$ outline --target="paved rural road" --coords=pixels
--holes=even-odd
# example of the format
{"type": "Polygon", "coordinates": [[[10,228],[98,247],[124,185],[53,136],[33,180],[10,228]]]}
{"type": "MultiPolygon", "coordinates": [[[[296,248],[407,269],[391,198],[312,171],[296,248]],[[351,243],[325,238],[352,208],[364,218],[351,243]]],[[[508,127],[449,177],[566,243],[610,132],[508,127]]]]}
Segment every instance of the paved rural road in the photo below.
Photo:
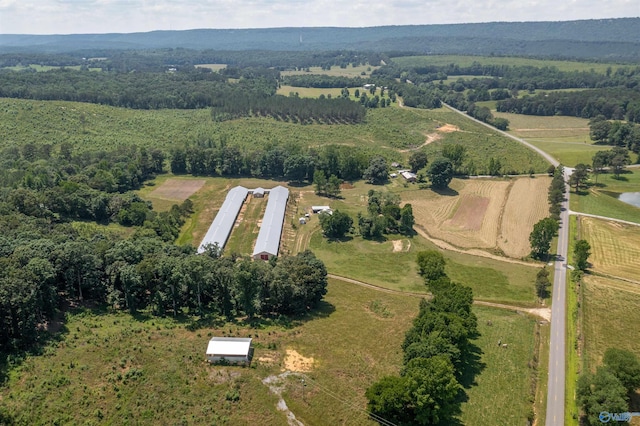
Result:
{"type": "Polygon", "coordinates": [[[560,228],[558,232],[558,244],[557,251],[558,255],[555,264],[553,296],[552,307],[551,333],[549,351],[548,386],[546,419],[545,426],[564,425],[566,366],[565,360],[566,348],[566,286],[567,260],[569,233],[569,191],[566,191],[566,198],[562,205],[560,228]]]}
{"type": "MultiPolygon", "coordinates": [[[[565,383],[566,377],[565,373],[566,335],[566,262],[568,250],[569,216],[569,193],[564,186],[566,198],[562,205],[561,220],[558,236],[557,259],[555,263],[553,297],[551,319],[551,330],[548,377],[547,412],[545,426],[564,426],[565,394],[565,383]]],[[[444,104],[449,109],[490,128],[524,145],[537,152],[557,168],[559,162],[547,153],[520,138],[494,128],[448,105],[444,104]]],[[[571,169],[565,168],[565,181],[567,181],[572,171],[571,169]]]]}

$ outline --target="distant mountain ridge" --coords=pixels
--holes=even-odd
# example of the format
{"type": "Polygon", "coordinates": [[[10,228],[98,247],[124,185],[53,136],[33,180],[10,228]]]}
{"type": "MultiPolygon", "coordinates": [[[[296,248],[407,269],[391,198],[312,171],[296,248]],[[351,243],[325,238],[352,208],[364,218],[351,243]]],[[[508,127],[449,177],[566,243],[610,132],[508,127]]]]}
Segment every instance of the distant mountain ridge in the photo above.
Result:
{"type": "Polygon", "coordinates": [[[490,23],[388,26],[356,28],[331,27],[244,29],[205,29],[135,33],[52,35],[0,35],[0,52],[31,52],[56,53],[86,50],[111,49],[119,50],[130,49],[184,48],[202,50],[269,50],[284,51],[349,50],[397,51],[421,53],[509,54],[595,58],[640,59],[640,17],[611,19],[546,22],[496,22],[490,23]]]}

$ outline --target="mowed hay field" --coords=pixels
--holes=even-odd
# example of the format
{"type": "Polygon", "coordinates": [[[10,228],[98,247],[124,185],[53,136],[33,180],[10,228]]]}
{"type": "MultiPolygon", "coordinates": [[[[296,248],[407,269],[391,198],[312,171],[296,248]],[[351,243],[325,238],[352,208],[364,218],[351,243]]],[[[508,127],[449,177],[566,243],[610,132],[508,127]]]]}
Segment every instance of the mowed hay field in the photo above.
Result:
{"type": "Polygon", "coordinates": [[[412,204],[416,225],[422,228],[433,238],[440,239],[462,248],[497,249],[503,251],[506,256],[519,258],[526,256],[530,251],[528,237],[535,223],[548,215],[547,192],[550,178],[544,177],[531,178],[527,177],[508,180],[484,179],[454,180],[450,186],[453,191],[441,194],[430,191],[408,191],[403,194],[403,201],[412,204]]]}
{"type": "Polygon", "coordinates": [[[580,238],[587,240],[591,246],[591,255],[589,259],[594,271],[640,282],[640,271],[637,267],[640,263],[640,226],[629,225],[616,222],[586,217],[580,217],[579,222],[580,238]]]}

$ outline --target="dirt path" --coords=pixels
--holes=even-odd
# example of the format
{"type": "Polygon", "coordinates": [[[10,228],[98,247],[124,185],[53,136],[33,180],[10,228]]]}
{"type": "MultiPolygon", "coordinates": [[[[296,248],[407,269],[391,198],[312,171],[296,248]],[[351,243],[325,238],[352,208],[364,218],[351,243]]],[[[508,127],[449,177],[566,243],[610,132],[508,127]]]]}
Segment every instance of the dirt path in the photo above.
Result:
{"type": "Polygon", "coordinates": [[[269,387],[270,391],[279,397],[277,405],[277,409],[284,412],[287,417],[287,424],[290,426],[305,426],[296,417],[293,412],[291,412],[286,403],[282,397],[282,393],[285,389],[285,384],[284,382],[287,377],[291,375],[297,376],[296,372],[286,371],[279,375],[275,375],[269,376],[262,380],[262,383],[269,387]]]}
{"type": "Polygon", "coordinates": [[[433,142],[438,140],[442,138],[441,134],[435,133],[431,133],[433,134],[428,134],[427,133],[425,142],[419,146],[406,149],[398,150],[398,152],[403,153],[405,153],[417,150],[432,143],[433,142]]]}
{"type": "Polygon", "coordinates": [[[464,250],[454,246],[444,241],[433,238],[425,231],[418,226],[413,226],[417,233],[433,243],[440,249],[447,250],[470,255],[488,258],[509,263],[519,264],[521,265],[539,268],[542,264],[531,262],[527,262],[492,254],[483,250],[477,249],[464,250]]]}
{"type": "MultiPolygon", "coordinates": [[[[502,309],[509,310],[518,313],[522,312],[534,316],[550,321],[551,317],[551,308],[526,308],[518,306],[483,301],[477,300],[473,300],[475,305],[492,307],[502,309]]],[[[328,274],[328,277],[341,281],[357,285],[377,291],[392,294],[423,298],[431,298],[432,296],[427,293],[423,293],[403,291],[385,288],[353,279],[332,274],[328,274]]]]}

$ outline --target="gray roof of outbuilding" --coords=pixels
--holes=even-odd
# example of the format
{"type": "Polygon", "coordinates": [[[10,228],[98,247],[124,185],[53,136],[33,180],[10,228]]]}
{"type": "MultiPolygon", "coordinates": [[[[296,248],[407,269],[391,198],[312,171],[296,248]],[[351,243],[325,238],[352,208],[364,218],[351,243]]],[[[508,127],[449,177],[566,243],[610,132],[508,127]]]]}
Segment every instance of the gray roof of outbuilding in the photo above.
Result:
{"type": "Polygon", "coordinates": [[[239,212],[248,194],[248,189],[242,186],[238,186],[233,188],[229,191],[223,204],[217,214],[201,243],[198,249],[198,253],[202,253],[206,244],[213,244],[218,243],[219,247],[222,249],[226,243],[239,212]]]}
{"type": "Polygon", "coordinates": [[[276,256],[278,252],[281,234],[283,226],[284,218],[289,191],[286,187],[278,186],[270,190],[267,205],[257,240],[254,249],[253,255],[265,252],[276,256]]]}

